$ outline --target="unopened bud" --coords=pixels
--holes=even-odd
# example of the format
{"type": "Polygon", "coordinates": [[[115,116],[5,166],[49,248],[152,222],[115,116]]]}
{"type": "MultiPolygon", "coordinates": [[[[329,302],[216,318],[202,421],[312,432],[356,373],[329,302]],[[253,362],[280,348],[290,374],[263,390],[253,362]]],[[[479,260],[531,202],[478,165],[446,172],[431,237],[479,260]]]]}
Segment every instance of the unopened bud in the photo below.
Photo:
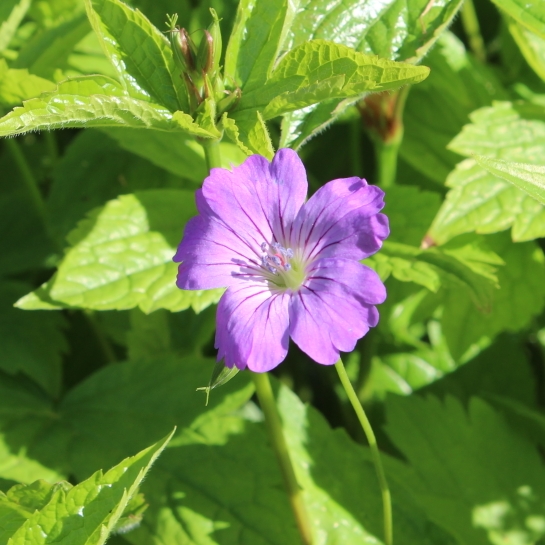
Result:
{"type": "Polygon", "coordinates": [[[222,40],[218,17],[214,9],[210,9],[213,19],[213,21],[207,30],[204,31],[204,35],[201,41],[197,55],[197,68],[212,77],[218,72],[222,49],[222,40]]]}

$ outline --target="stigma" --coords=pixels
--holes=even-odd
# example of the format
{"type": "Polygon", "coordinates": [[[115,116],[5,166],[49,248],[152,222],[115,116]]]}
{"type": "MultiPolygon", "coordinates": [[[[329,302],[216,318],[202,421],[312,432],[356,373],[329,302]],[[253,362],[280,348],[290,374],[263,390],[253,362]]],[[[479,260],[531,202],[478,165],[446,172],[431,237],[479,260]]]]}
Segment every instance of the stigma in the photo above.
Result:
{"type": "Polygon", "coordinates": [[[277,242],[270,244],[270,245],[265,242],[261,243],[261,249],[263,253],[261,257],[261,264],[264,269],[273,274],[277,275],[283,272],[290,271],[292,267],[290,261],[293,257],[294,254],[291,248],[285,248],[277,242]]]}

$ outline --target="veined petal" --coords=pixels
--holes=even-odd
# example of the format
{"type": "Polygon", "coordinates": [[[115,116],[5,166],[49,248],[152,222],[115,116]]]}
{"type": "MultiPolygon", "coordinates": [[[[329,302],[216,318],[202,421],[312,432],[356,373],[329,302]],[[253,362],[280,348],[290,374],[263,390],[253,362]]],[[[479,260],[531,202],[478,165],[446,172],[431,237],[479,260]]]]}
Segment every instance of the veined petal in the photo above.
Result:
{"type": "Polygon", "coordinates": [[[211,211],[238,232],[250,233],[268,244],[274,241],[284,242],[286,229],[292,223],[305,200],[307,191],[307,183],[305,169],[296,153],[289,149],[278,150],[271,164],[264,158],[258,155],[251,156],[241,165],[232,171],[217,168],[211,170],[210,176],[205,179],[201,193],[207,205],[202,207],[203,212],[208,205],[211,211]]]}
{"type": "Polygon", "coordinates": [[[273,293],[267,286],[244,283],[229,288],[220,300],[217,311],[216,347],[218,351],[218,360],[225,357],[225,362],[228,367],[236,366],[241,369],[247,368],[256,372],[265,372],[271,370],[284,360],[288,350],[289,340],[288,293],[273,293]]]}
{"type": "Polygon", "coordinates": [[[358,339],[367,333],[370,327],[376,326],[378,322],[378,313],[374,305],[384,302],[386,295],[385,288],[377,274],[369,268],[354,261],[342,259],[321,259],[315,263],[304,285],[293,295],[290,307],[290,335],[299,347],[317,362],[324,364],[333,364],[339,359],[339,351],[349,352],[353,350],[358,339]]]}
{"type": "Polygon", "coordinates": [[[207,289],[231,286],[241,279],[248,279],[252,278],[263,281],[260,271],[260,247],[259,242],[235,232],[218,219],[214,217],[197,216],[189,221],[186,225],[183,238],[173,259],[176,262],[181,262],[178,271],[177,286],[182,289],[207,289]]]}
{"type": "Polygon", "coordinates": [[[368,185],[366,181],[358,178],[335,179],[318,190],[301,209],[293,225],[291,236],[291,245],[298,248],[304,248],[303,257],[308,260],[317,257],[344,257],[358,260],[373,254],[380,248],[382,241],[389,233],[387,217],[378,212],[384,207],[384,193],[380,188],[368,185]]]}

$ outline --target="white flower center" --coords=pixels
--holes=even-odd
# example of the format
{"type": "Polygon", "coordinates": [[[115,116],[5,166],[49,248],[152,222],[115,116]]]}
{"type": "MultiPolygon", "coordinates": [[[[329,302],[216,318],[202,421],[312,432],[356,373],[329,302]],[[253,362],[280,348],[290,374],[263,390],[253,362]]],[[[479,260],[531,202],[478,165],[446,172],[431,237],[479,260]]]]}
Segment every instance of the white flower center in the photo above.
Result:
{"type": "Polygon", "coordinates": [[[260,245],[263,253],[261,257],[261,265],[268,280],[280,288],[290,289],[295,291],[301,286],[304,281],[306,276],[305,269],[305,264],[295,256],[292,248],[285,248],[277,242],[270,244],[264,242],[260,245]]]}

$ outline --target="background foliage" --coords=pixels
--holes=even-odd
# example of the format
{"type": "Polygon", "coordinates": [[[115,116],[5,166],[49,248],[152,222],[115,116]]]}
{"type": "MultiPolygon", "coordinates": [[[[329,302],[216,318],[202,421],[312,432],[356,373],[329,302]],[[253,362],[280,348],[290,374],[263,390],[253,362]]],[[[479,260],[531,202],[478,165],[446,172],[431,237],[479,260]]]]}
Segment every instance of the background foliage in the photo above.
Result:
{"type": "MultiPolygon", "coordinates": [[[[194,194],[208,171],[199,141],[224,136],[220,145],[223,165],[238,164],[255,151],[270,158],[277,147],[294,146],[305,160],[312,192],[332,178],[357,175],[378,184],[397,159],[384,155],[385,106],[406,97],[395,118],[399,151],[395,184],[385,188],[391,235],[381,252],[367,261],[385,280],[389,294],[378,325],[345,360],[360,397],[370,412],[384,455],[393,497],[396,540],[404,545],[528,545],[545,543],[545,254],[545,5],[542,1],[480,0],[461,6],[460,0],[361,1],[283,0],[175,0],[1,0],[0,11],[0,136],[0,185],[0,492],[0,545],[55,543],[132,545],[297,544],[297,532],[247,375],[243,373],[212,393],[208,407],[195,388],[207,385],[214,366],[215,307],[222,290],[187,292],[175,288],[176,265],[170,261],[188,219],[195,214],[194,194]],[[243,94],[235,108],[221,113],[210,99],[193,113],[164,31],[165,13],[175,13],[195,37],[210,23],[210,6],[220,15],[224,46],[223,67],[226,86],[243,94]]],[[[313,363],[293,345],[286,361],[275,371],[275,388],[285,431],[319,544],[378,543],[381,537],[381,503],[370,455],[333,370],[313,363]]]]}

